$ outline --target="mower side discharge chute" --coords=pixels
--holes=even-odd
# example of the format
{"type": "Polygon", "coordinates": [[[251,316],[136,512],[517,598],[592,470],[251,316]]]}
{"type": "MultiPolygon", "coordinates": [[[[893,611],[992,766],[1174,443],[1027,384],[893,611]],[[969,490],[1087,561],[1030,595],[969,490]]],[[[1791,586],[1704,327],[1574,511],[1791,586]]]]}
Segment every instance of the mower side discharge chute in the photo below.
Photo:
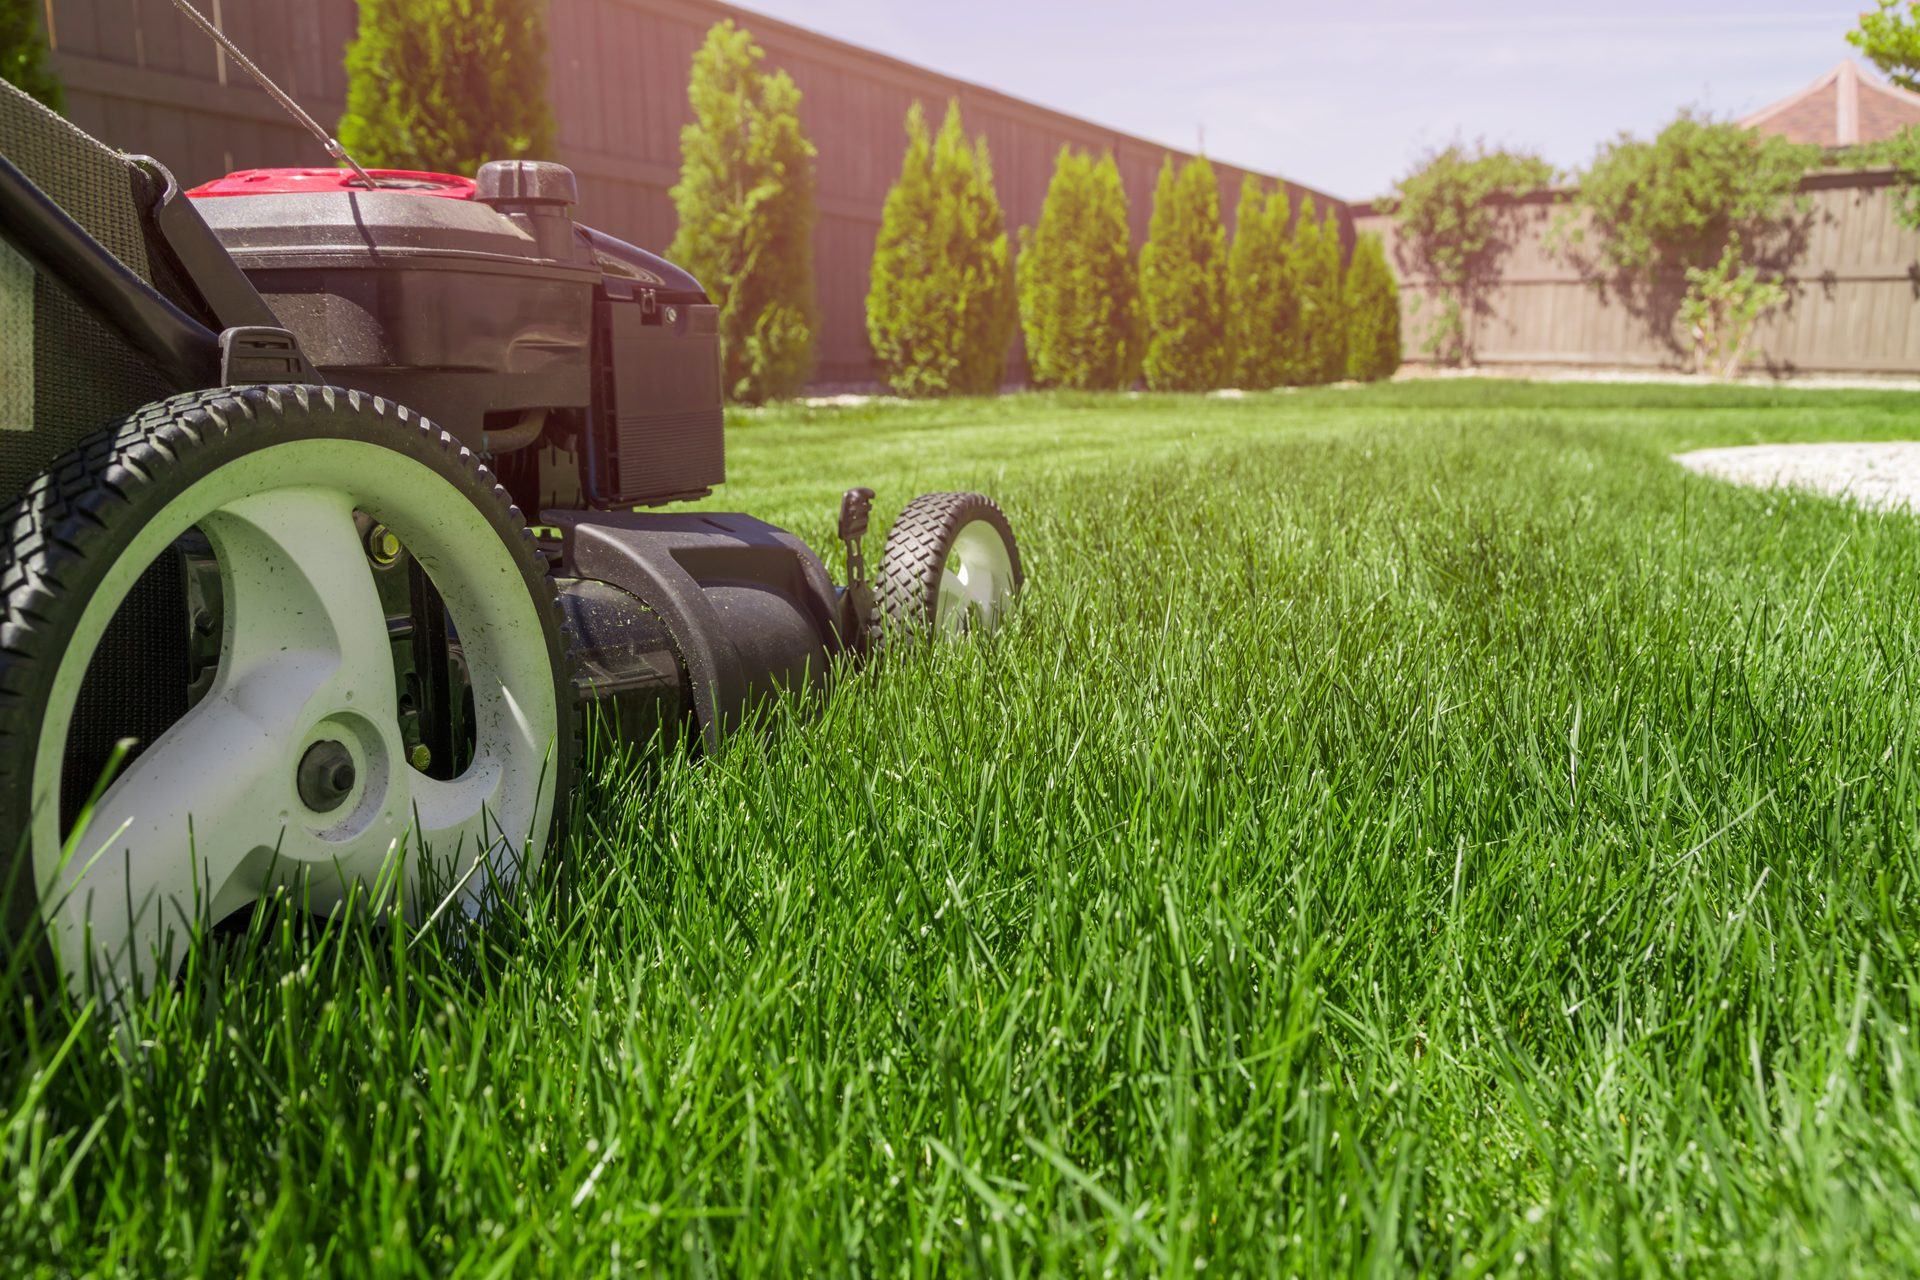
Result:
{"type": "MultiPolygon", "coordinates": [[[[629,612],[643,611],[656,619],[683,667],[690,712],[710,749],[765,695],[823,685],[833,657],[857,647],[864,623],[848,609],[817,555],[796,537],[747,515],[714,513],[684,515],[548,512],[542,519],[562,531],[561,574],[613,587],[630,601],[629,612]]],[[[576,653],[596,667],[612,670],[621,659],[583,635],[576,638],[576,653]]]]}

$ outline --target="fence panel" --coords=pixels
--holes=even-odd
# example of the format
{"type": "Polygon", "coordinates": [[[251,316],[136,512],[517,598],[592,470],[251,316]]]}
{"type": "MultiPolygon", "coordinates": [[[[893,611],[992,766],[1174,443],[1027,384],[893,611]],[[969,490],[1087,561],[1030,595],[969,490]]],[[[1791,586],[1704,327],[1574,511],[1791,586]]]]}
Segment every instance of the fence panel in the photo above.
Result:
{"type": "MultiPolygon", "coordinates": [[[[1896,216],[1894,174],[1886,170],[1812,174],[1803,185],[1804,246],[1784,274],[1790,301],[1757,325],[1747,366],[1788,374],[1916,375],[1920,364],[1920,231],[1901,226],[1896,216]]],[[[1473,331],[1478,364],[1496,368],[1575,367],[1683,369],[1689,355],[1683,336],[1635,313],[1614,291],[1600,287],[1581,261],[1581,250],[1565,247],[1553,233],[1558,224],[1586,225],[1563,194],[1527,202],[1519,210],[1519,232],[1473,331]]],[[[1416,272],[1399,247],[1391,216],[1366,205],[1352,209],[1355,231],[1381,234],[1403,282],[1403,324],[1409,361],[1428,361],[1421,345],[1435,307],[1433,283],[1416,272]]]]}

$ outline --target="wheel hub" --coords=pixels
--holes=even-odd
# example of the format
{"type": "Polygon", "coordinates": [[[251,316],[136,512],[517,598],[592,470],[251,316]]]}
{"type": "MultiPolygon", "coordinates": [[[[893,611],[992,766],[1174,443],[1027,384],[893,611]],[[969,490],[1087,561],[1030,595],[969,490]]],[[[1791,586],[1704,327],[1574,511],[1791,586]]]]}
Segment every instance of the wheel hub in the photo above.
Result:
{"type": "Polygon", "coordinates": [[[312,811],[325,814],[333,811],[346,801],[356,783],[357,771],[352,755],[344,744],[333,740],[323,740],[310,747],[304,754],[297,771],[297,786],[302,802],[312,811]]]}
{"type": "Polygon", "coordinates": [[[992,630],[1017,586],[1010,553],[999,532],[983,520],[966,524],[956,536],[938,583],[934,612],[936,631],[963,632],[977,625],[992,630]]]}

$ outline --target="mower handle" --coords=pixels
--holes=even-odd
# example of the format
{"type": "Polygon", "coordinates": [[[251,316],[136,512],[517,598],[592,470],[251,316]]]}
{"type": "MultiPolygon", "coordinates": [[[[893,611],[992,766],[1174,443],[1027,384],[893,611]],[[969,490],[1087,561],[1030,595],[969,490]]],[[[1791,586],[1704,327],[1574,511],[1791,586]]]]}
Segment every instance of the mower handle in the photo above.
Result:
{"type": "Polygon", "coordinates": [[[0,155],[0,237],[39,270],[54,279],[118,331],[182,391],[216,386],[221,378],[219,336],[176,306],[107,250],[6,158],[0,155]]]}

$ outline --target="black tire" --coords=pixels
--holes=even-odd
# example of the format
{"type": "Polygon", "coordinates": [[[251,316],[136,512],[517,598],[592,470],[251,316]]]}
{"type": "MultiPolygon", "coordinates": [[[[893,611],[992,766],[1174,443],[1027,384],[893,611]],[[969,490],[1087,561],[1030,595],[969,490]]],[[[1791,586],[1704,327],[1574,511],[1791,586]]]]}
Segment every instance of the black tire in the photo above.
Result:
{"type": "MultiPolygon", "coordinates": [[[[103,578],[147,524],[190,488],[230,462],[270,446],[299,440],[362,441],[427,466],[473,503],[502,541],[536,605],[553,675],[559,730],[553,807],[556,823],[566,804],[572,780],[575,721],[571,668],[549,571],[522,516],[488,469],[454,438],[405,408],[366,394],[328,387],[258,386],[188,393],[148,405],[91,438],[52,464],[1,516],[6,537],[0,548],[0,834],[0,876],[10,940],[19,943],[37,933],[40,965],[50,958],[46,933],[39,926],[31,828],[35,766],[61,656],[103,578]]],[[[551,850],[559,839],[555,829],[544,843],[551,850]]]]}
{"type": "Polygon", "coordinates": [[[969,526],[984,524],[997,533],[1004,542],[1012,576],[1011,594],[1017,594],[1024,584],[1017,542],[1006,516],[995,502],[980,493],[930,493],[914,499],[902,512],[888,534],[878,577],[879,616],[884,629],[912,636],[928,635],[934,632],[940,581],[958,541],[969,526]]]}

